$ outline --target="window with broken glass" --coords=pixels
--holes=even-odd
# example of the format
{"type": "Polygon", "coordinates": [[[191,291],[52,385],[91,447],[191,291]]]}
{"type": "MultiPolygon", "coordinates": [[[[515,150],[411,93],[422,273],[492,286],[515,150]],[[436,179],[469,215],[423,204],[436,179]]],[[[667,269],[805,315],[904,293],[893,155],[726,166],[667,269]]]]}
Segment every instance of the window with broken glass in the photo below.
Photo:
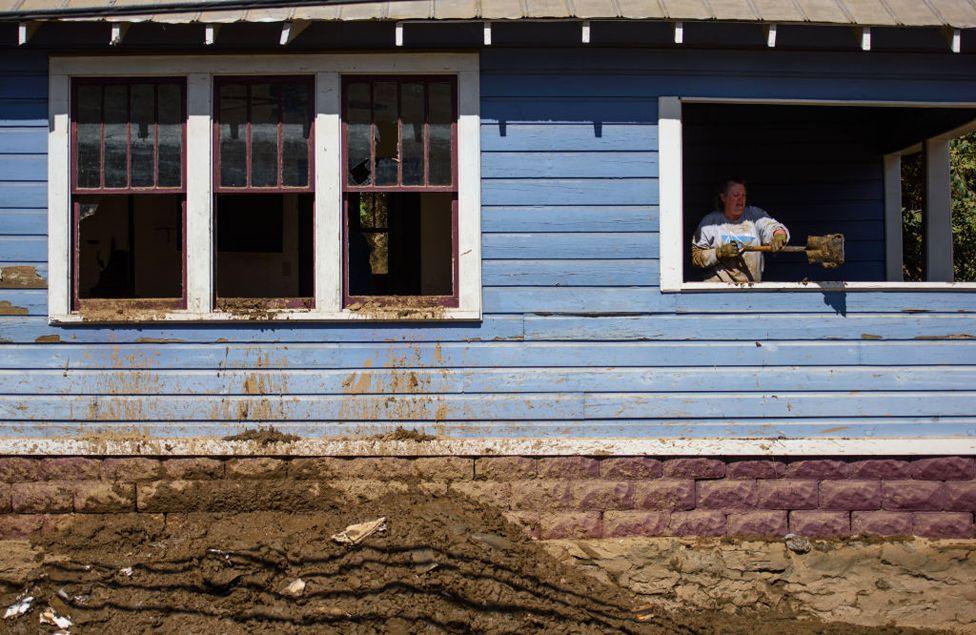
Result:
{"type": "Polygon", "coordinates": [[[457,209],[457,80],[446,77],[343,77],[343,146],[344,258],[343,299],[345,307],[374,303],[381,306],[458,306],[457,209]]]}
{"type": "Polygon", "coordinates": [[[185,263],[185,120],[185,82],[181,79],[129,79],[74,80],[72,84],[71,195],[73,226],[72,301],[75,309],[121,313],[126,307],[159,308],[184,308],[186,304],[185,263]]]}
{"type": "Polygon", "coordinates": [[[313,304],[313,211],[314,195],[312,130],[314,77],[252,77],[215,77],[215,141],[214,182],[216,305],[223,310],[266,308],[311,308],[313,304]]]}

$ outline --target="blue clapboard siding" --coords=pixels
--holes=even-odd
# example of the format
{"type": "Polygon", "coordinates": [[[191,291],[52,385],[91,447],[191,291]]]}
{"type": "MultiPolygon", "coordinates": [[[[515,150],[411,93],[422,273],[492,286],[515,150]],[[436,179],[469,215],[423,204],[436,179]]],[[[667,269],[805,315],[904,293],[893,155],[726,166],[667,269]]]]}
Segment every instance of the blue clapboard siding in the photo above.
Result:
{"type": "MultiPolygon", "coordinates": [[[[486,50],[481,56],[483,321],[462,323],[48,325],[46,290],[0,288],[0,434],[33,437],[70,436],[137,425],[166,436],[224,435],[265,421],[300,435],[373,434],[401,425],[457,437],[895,437],[976,436],[976,294],[957,292],[840,293],[835,291],[661,294],[660,290],[657,96],[668,95],[953,101],[976,100],[976,69],[966,56],[766,51],[486,50]]],[[[784,216],[797,239],[836,226],[847,235],[851,278],[881,279],[884,253],[881,165],[841,112],[831,112],[817,129],[797,124],[796,111],[770,113],[758,138],[737,114],[726,126],[686,128],[687,149],[693,161],[685,180],[698,196],[727,164],[708,151],[718,133],[750,175],[757,202],[784,216]]],[[[0,266],[33,265],[46,278],[46,62],[42,56],[20,52],[0,58],[0,266]]],[[[785,257],[769,273],[797,279],[810,272],[802,260],[785,257]]]]}

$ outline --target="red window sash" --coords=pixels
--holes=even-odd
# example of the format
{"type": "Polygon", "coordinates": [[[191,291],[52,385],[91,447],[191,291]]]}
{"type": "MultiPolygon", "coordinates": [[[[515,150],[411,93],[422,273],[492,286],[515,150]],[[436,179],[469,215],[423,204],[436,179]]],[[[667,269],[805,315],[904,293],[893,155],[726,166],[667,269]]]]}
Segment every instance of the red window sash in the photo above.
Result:
{"type": "Polygon", "coordinates": [[[85,194],[132,194],[163,193],[167,194],[186,193],[187,138],[186,125],[187,114],[185,77],[170,77],[164,78],[150,77],[148,78],[77,78],[72,81],[71,104],[70,150],[71,189],[72,193],[85,194]],[[131,88],[132,84],[152,84],[156,86],[154,94],[154,151],[153,186],[131,186],[131,129],[132,125],[131,88]],[[180,186],[158,186],[159,117],[158,88],[159,84],[177,84],[181,90],[180,108],[181,152],[180,186]],[[99,128],[99,185],[95,187],[81,187],[78,182],[78,96],[79,86],[101,86],[102,94],[99,128]],[[109,85],[125,85],[127,90],[126,153],[126,187],[110,187],[105,185],[105,109],[104,88],[109,85]]]}
{"type": "Polygon", "coordinates": [[[440,75],[422,76],[401,75],[395,76],[349,75],[342,78],[341,113],[343,213],[342,231],[343,285],[343,306],[364,302],[377,306],[389,306],[392,310],[402,303],[401,297],[379,295],[367,296],[350,294],[349,239],[351,230],[349,220],[349,193],[411,192],[421,193],[430,192],[454,193],[451,204],[452,269],[452,295],[410,296],[413,300],[422,299],[431,306],[454,308],[459,307],[459,245],[457,143],[458,100],[457,77],[440,75]],[[370,185],[355,185],[350,183],[348,171],[348,121],[347,102],[348,86],[354,83],[368,83],[370,87],[370,185]],[[451,133],[451,185],[430,185],[429,83],[449,83],[451,87],[452,104],[451,133]],[[397,86],[397,128],[398,132],[397,153],[397,183],[390,185],[376,185],[376,153],[375,86],[376,82],[395,82],[397,86]],[[402,176],[403,121],[402,116],[402,84],[421,82],[425,85],[423,136],[424,172],[422,185],[403,185],[402,176]]]}
{"type": "Polygon", "coordinates": [[[213,137],[212,145],[214,158],[213,175],[213,188],[216,193],[245,193],[249,192],[272,193],[303,193],[314,192],[314,167],[315,97],[313,76],[258,77],[254,76],[221,76],[214,78],[213,137]],[[307,184],[303,186],[292,186],[284,185],[283,130],[283,101],[279,95],[279,115],[277,129],[276,186],[252,186],[252,128],[251,95],[252,86],[260,83],[302,83],[308,88],[308,102],[309,136],[306,142],[308,167],[307,184]],[[220,122],[220,87],[227,84],[241,84],[246,86],[245,99],[245,186],[225,186],[221,184],[220,122]]]}

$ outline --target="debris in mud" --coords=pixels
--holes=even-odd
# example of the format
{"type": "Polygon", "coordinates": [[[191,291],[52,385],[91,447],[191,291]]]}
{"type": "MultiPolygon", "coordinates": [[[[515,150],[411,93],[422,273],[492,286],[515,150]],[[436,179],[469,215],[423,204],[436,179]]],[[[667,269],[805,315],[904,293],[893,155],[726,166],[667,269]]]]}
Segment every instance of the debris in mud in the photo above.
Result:
{"type": "Polygon", "coordinates": [[[55,612],[53,608],[49,606],[40,614],[39,621],[41,625],[46,625],[55,626],[58,628],[63,630],[70,629],[73,623],[70,619],[55,612]]]}
{"type": "Polygon", "coordinates": [[[409,441],[422,442],[433,441],[437,437],[422,432],[415,429],[406,429],[401,426],[397,426],[395,430],[391,432],[373,436],[372,439],[383,441],[409,441]]]}
{"type": "Polygon", "coordinates": [[[717,611],[673,611],[635,598],[631,591],[606,583],[556,559],[497,511],[450,492],[435,492],[416,485],[350,506],[339,492],[332,493],[335,504],[324,511],[190,512],[159,518],[151,514],[80,514],[36,538],[32,549],[16,547],[24,541],[0,541],[0,570],[25,569],[23,562],[30,563],[30,576],[15,586],[0,579],[0,607],[11,603],[26,588],[39,606],[51,605],[73,622],[72,631],[113,635],[137,633],[346,633],[411,632],[496,633],[531,632],[588,634],[613,633],[727,635],[788,632],[794,635],[908,632],[895,629],[876,630],[799,621],[791,614],[728,615],[717,611]],[[385,517],[388,529],[382,540],[366,540],[353,550],[330,538],[364,519],[385,517]],[[280,592],[300,580],[305,584],[299,597],[280,592]],[[117,575],[120,569],[131,565],[139,574],[130,578],[117,575]]]}
{"type": "Polygon", "coordinates": [[[21,616],[30,611],[33,602],[35,598],[29,595],[28,596],[26,591],[17,598],[14,603],[8,607],[4,615],[4,619],[9,619],[21,616]]]}
{"type": "Polygon", "coordinates": [[[386,518],[382,517],[375,520],[351,525],[342,532],[332,535],[332,540],[338,543],[356,545],[375,533],[386,531],[386,518]]]}
{"type": "Polygon", "coordinates": [[[784,541],[788,549],[799,554],[805,554],[810,552],[812,548],[811,542],[805,537],[793,534],[788,534],[784,537],[784,541]]]}
{"type": "Polygon", "coordinates": [[[127,567],[120,569],[119,573],[124,576],[126,577],[130,577],[133,575],[134,571],[133,567],[129,566],[131,567],[127,567]]]}
{"type": "Polygon", "coordinates": [[[250,429],[245,430],[237,434],[223,437],[223,441],[231,441],[254,442],[262,446],[266,446],[278,443],[289,443],[297,441],[302,438],[297,435],[284,433],[278,430],[273,425],[266,428],[250,429]]]}
{"type": "Polygon", "coordinates": [[[307,586],[305,581],[300,578],[297,578],[283,590],[284,594],[294,597],[298,597],[303,594],[307,586]]]}

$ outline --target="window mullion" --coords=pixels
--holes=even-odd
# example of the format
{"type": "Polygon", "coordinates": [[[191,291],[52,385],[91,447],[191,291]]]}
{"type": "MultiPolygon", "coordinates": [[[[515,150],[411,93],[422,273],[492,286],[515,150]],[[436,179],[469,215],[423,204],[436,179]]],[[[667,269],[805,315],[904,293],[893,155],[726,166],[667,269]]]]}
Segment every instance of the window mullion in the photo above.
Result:
{"type": "Polygon", "coordinates": [[[213,184],[216,177],[213,172],[214,156],[214,128],[212,76],[204,73],[188,75],[186,86],[186,132],[185,136],[186,168],[185,176],[186,206],[186,243],[187,306],[190,312],[204,314],[211,312],[214,286],[213,253],[213,219],[211,207],[213,184]]]}

